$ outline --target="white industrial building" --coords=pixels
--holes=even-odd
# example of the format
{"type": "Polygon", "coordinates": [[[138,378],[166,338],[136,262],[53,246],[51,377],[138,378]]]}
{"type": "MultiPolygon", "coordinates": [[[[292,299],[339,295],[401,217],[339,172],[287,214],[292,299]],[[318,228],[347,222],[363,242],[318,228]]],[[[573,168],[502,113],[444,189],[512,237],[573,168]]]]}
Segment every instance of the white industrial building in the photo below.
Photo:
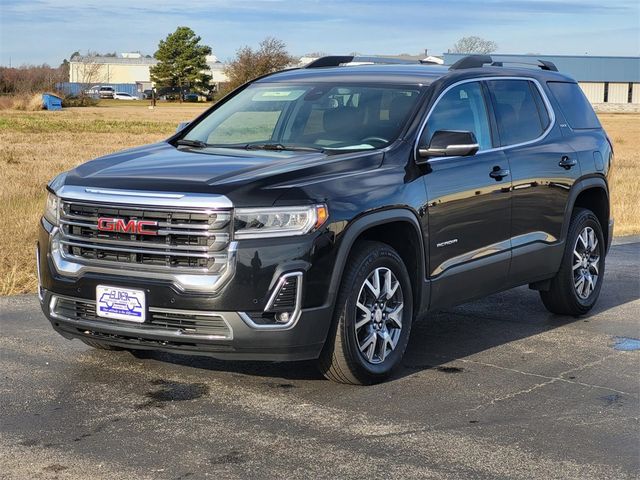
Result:
{"type": "MultiPolygon", "coordinates": [[[[69,69],[69,82],[74,83],[97,85],[98,84],[135,84],[139,92],[151,88],[152,84],[150,77],[150,67],[157,64],[158,60],[154,58],[144,56],[137,53],[123,53],[116,56],[75,56],[70,60],[69,69]]],[[[218,86],[228,80],[224,72],[224,64],[218,62],[216,56],[207,56],[207,63],[210,68],[209,73],[212,77],[212,85],[218,86]]]]}

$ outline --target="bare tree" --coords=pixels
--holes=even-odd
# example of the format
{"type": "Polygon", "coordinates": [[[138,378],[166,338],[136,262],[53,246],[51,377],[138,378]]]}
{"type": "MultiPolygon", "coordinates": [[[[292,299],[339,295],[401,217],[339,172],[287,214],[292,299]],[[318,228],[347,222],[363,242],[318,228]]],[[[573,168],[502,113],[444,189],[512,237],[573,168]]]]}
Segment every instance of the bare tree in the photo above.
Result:
{"type": "Polygon", "coordinates": [[[261,42],[257,51],[248,46],[240,48],[236,53],[236,57],[225,67],[224,71],[229,80],[225,87],[225,90],[231,90],[259,76],[275,72],[297,63],[298,59],[292,56],[287,52],[285,43],[275,38],[269,37],[261,42]]]}
{"type": "Polygon", "coordinates": [[[80,84],[81,88],[80,95],[83,96],[87,94],[87,90],[99,83],[103,78],[102,72],[103,68],[103,64],[96,62],[96,55],[89,53],[84,56],[76,56],[71,59],[76,64],[71,67],[74,70],[73,75],[76,82],[80,84]]]}
{"type": "Polygon", "coordinates": [[[19,67],[0,67],[0,94],[29,94],[37,92],[50,91],[55,89],[57,83],[67,79],[68,75],[65,77],[63,66],[56,68],[44,64],[42,65],[23,65],[19,67]]]}
{"type": "Polygon", "coordinates": [[[498,47],[496,43],[490,40],[487,40],[477,36],[468,36],[460,39],[456,42],[450,51],[450,53],[486,54],[492,53],[496,51],[498,47]]]}

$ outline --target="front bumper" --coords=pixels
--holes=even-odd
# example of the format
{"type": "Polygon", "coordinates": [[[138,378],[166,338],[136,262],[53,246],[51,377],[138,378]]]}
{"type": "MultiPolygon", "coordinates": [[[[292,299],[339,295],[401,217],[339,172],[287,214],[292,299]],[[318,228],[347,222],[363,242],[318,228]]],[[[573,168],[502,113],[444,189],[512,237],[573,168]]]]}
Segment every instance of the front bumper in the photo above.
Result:
{"type": "Polygon", "coordinates": [[[162,350],[190,354],[206,355],[221,359],[283,361],[315,359],[319,356],[331,324],[332,309],[329,303],[318,297],[318,291],[327,291],[328,287],[317,289],[317,282],[325,283],[313,271],[310,251],[317,251],[316,244],[318,238],[272,241],[266,246],[244,241],[238,250],[238,265],[233,277],[217,294],[189,293],[181,291],[170,281],[160,279],[129,276],[124,272],[100,273],[91,271],[77,278],[63,275],[58,272],[51,257],[49,242],[50,227],[41,223],[37,252],[40,301],[43,311],[56,331],[67,338],[88,338],[112,345],[132,349],[162,350]],[[95,301],[96,286],[100,284],[146,291],[147,319],[152,311],[169,312],[173,317],[182,315],[213,316],[223,318],[230,331],[229,335],[222,337],[189,334],[187,329],[156,328],[148,324],[142,327],[132,322],[114,321],[89,315],[57,315],[52,306],[58,298],[89,305],[95,301]],[[275,328],[266,328],[253,322],[250,314],[267,309],[281,279],[292,272],[300,272],[305,298],[298,298],[300,307],[291,325],[280,325],[275,328]]]}
{"type": "MultiPolygon", "coordinates": [[[[294,327],[284,330],[261,330],[250,326],[250,322],[240,312],[200,312],[223,317],[232,334],[227,338],[181,334],[179,330],[143,328],[138,324],[104,319],[69,318],[55,314],[53,305],[60,298],[77,301],[86,301],[86,299],[71,299],[43,290],[41,304],[43,311],[56,331],[66,338],[86,338],[129,349],[159,350],[187,354],[205,355],[220,359],[282,361],[291,361],[315,359],[319,356],[326,337],[326,330],[323,326],[328,324],[330,313],[324,308],[304,309],[294,327]]],[[[177,313],[182,314],[186,311],[176,309],[177,313]]]]}

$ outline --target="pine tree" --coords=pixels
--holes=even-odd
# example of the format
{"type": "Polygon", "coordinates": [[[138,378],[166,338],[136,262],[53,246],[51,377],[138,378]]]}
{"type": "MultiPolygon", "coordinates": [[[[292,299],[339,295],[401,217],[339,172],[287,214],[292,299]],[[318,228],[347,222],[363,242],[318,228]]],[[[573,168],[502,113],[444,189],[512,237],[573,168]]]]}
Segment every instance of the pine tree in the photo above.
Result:
{"type": "Polygon", "coordinates": [[[206,62],[206,57],[212,53],[211,47],[200,44],[201,37],[196,35],[194,31],[187,27],[178,27],[175,32],[168,35],[165,40],[160,41],[155,56],[159,63],[150,68],[151,80],[161,87],[179,87],[181,101],[183,87],[187,86],[201,92],[209,92],[211,77],[207,72],[210,70],[206,62]]]}

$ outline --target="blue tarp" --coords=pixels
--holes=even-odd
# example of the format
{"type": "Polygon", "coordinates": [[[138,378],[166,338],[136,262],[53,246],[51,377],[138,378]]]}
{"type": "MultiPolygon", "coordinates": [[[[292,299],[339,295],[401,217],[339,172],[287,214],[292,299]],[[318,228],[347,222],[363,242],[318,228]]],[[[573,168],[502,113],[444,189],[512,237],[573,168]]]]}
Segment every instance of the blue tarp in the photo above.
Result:
{"type": "Polygon", "coordinates": [[[46,110],[62,110],[62,99],[57,96],[50,94],[43,94],[42,97],[43,101],[43,105],[46,110]]]}

